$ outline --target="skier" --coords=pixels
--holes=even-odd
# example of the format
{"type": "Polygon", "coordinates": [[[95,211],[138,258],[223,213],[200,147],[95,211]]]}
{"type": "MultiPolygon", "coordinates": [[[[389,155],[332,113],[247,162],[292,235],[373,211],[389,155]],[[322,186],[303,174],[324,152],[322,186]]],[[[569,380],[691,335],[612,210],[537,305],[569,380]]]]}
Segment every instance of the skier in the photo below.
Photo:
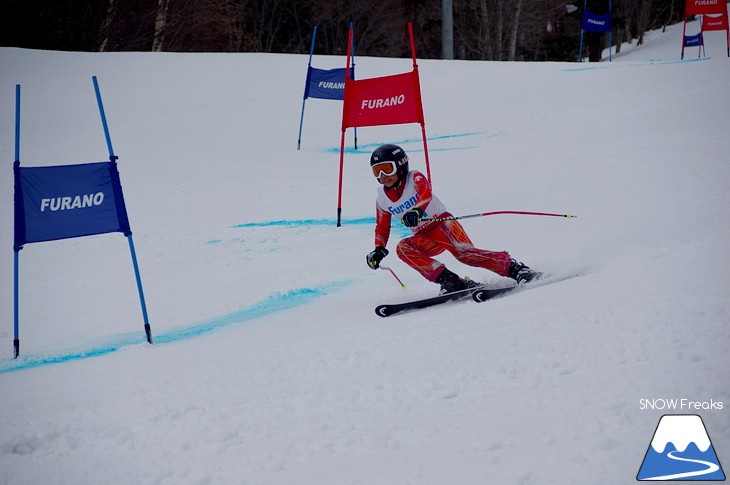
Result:
{"type": "Polygon", "coordinates": [[[404,226],[411,228],[413,235],[401,240],[397,245],[396,250],[398,257],[427,279],[440,285],[440,294],[462,290],[478,284],[458,276],[433,257],[448,249],[459,262],[489,270],[501,276],[509,277],[520,283],[526,283],[541,275],[527,266],[511,258],[508,252],[496,252],[476,248],[459,222],[455,220],[437,221],[423,221],[422,218],[438,218],[453,217],[439,199],[432,194],[430,182],[422,173],[408,168],[408,157],[402,147],[392,144],[386,144],[377,148],[371,155],[370,164],[374,175],[382,185],[378,189],[376,205],[375,249],[366,256],[367,265],[372,269],[378,269],[382,260],[389,252],[386,248],[390,233],[392,215],[396,216],[404,226]]]}

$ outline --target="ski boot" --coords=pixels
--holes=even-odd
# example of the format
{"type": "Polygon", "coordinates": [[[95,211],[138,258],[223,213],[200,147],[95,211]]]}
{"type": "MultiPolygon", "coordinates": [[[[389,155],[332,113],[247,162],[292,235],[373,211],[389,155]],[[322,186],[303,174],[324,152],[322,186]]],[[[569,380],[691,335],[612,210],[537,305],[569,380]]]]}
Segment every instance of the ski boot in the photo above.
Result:
{"type": "Polygon", "coordinates": [[[440,285],[440,290],[439,294],[442,295],[478,286],[479,284],[467,278],[461,278],[456,274],[444,268],[435,281],[436,283],[440,285]]]}
{"type": "Polygon", "coordinates": [[[519,284],[523,284],[538,279],[542,276],[542,273],[533,270],[526,265],[513,259],[512,258],[508,272],[508,277],[512,278],[519,284]]]}

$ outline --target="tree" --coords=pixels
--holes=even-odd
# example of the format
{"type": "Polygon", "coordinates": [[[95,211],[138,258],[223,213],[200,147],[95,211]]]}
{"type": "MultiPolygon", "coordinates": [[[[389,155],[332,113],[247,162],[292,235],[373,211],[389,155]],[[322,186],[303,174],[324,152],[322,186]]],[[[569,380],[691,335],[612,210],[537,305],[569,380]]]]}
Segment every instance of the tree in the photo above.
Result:
{"type": "Polygon", "coordinates": [[[152,49],[153,52],[158,52],[162,50],[164,42],[164,37],[167,26],[168,0],[158,0],[158,3],[156,16],[152,49]]]}
{"type": "MultiPolygon", "coordinates": [[[[355,29],[355,53],[360,56],[411,57],[406,23],[413,22],[418,58],[441,58],[441,0],[379,0],[375,2],[352,0],[5,0],[0,8],[0,45],[44,49],[97,51],[261,52],[309,53],[313,25],[319,26],[315,49],[321,54],[344,55],[347,48],[347,32],[351,21],[355,29]]],[[[454,52],[456,58],[505,61],[532,60],[574,60],[578,58],[578,39],[584,0],[455,0],[453,4],[454,52]]],[[[644,31],[682,20],[685,0],[612,0],[614,37],[617,43],[636,38],[642,43],[644,31]]],[[[600,54],[606,44],[605,34],[590,33],[586,41],[592,60],[600,60],[600,54]]],[[[606,13],[608,0],[588,0],[589,9],[597,14],[606,13]]]]}

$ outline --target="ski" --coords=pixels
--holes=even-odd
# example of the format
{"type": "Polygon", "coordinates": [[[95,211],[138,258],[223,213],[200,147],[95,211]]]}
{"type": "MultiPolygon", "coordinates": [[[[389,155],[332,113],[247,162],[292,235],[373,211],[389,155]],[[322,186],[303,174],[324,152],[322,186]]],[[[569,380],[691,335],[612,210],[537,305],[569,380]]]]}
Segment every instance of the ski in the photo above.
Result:
{"type": "Polygon", "coordinates": [[[379,305],[375,309],[375,313],[381,317],[387,317],[398,313],[425,308],[452,301],[465,299],[471,296],[476,291],[478,291],[484,287],[480,285],[462,290],[423,299],[400,303],[379,305]]]}
{"type": "Polygon", "coordinates": [[[481,288],[474,291],[471,295],[472,299],[476,302],[483,302],[487,300],[503,294],[511,292],[519,289],[524,288],[524,285],[516,285],[512,286],[498,288],[481,288]]]}
{"type": "Polygon", "coordinates": [[[514,292],[519,292],[533,288],[536,288],[575,277],[581,274],[573,274],[560,276],[551,274],[543,274],[541,273],[539,277],[530,282],[503,287],[495,287],[483,286],[472,292],[471,296],[474,301],[480,303],[498,296],[514,292]]]}
{"type": "Polygon", "coordinates": [[[433,297],[401,303],[387,304],[380,305],[375,308],[375,312],[378,316],[385,317],[404,312],[426,308],[453,301],[461,300],[469,298],[476,302],[483,302],[496,297],[514,292],[520,292],[531,288],[535,288],[582,275],[579,273],[570,275],[558,276],[551,274],[541,274],[539,278],[528,283],[516,284],[504,287],[492,287],[487,284],[483,284],[462,290],[433,297]]]}

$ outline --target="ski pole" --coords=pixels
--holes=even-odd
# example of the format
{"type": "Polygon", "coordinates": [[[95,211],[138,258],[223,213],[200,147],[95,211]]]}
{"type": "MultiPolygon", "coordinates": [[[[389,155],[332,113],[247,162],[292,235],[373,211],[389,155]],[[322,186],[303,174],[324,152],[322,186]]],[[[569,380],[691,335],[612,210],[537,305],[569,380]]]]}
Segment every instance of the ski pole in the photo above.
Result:
{"type": "Polygon", "coordinates": [[[514,211],[495,211],[493,212],[489,212],[474,214],[459,216],[452,216],[436,218],[424,218],[420,220],[425,222],[430,221],[446,221],[463,219],[477,217],[501,214],[508,214],[531,215],[546,216],[563,217],[571,219],[578,217],[570,214],[560,214],[536,212],[514,211]]]}
{"type": "Polygon", "coordinates": [[[407,289],[407,287],[399,278],[395,273],[390,267],[382,266],[381,264],[380,268],[384,270],[388,270],[398,282],[401,286],[402,289],[407,289]]]}

